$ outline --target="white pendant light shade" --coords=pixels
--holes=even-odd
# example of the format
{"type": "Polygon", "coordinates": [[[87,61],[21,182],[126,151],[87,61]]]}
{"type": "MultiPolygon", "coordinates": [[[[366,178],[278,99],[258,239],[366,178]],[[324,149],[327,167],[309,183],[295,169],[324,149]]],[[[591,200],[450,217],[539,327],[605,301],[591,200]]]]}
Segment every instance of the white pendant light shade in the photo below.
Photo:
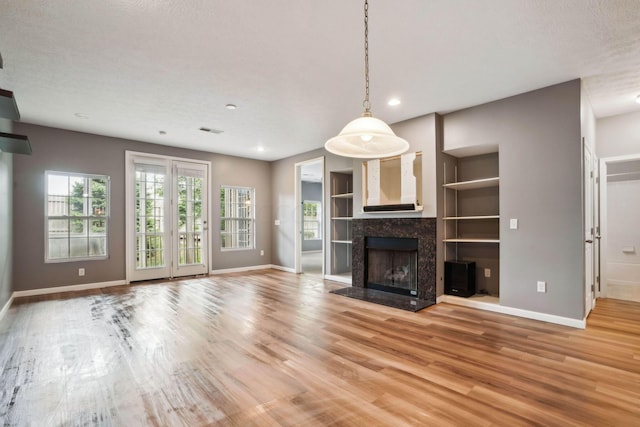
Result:
{"type": "Polygon", "coordinates": [[[348,123],[337,136],[330,139],[325,143],[325,149],[334,154],[347,157],[358,158],[381,158],[393,156],[401,154],[405,152],[409,149],[409,143],[405,140],[396,136],[389,126],[383,121],[370,116],[363,116],[348,123]]]}

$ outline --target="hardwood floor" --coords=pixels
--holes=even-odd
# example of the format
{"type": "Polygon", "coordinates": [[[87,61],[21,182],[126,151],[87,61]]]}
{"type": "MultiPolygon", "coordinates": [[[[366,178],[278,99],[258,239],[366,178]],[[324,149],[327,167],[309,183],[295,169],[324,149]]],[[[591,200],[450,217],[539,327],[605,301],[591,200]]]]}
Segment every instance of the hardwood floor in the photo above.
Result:
{"type": "Polygon", "coordinates": [[[280,425],[313,426],[340,425],[514,426],[527,425],[562,426],[640,426],[640,303],[601,299],[589,319],[586,331],[440,303],[415,314],[327,293],[344,285],[267,269],[262,271],[58,295],[28,298],[16,301],[0,325],[0,418],[4,426],[81,425],[130,426],[188,426],[211,425],[264,426],[280,425]]]}

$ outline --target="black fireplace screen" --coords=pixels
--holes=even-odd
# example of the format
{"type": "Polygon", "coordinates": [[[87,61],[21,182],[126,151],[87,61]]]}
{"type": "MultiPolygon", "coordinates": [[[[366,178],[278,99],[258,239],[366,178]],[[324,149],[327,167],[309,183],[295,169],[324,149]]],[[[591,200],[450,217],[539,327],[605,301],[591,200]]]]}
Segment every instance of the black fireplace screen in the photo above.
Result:
{"type": "Polygon", "coordinates": [[[397,291],[411,295],[415,295],[417,291],[417,242],[413,239],[389,239],[377,238],[374,240],[368,237],[367,242],[367,268],[366,287],[373,287],[380,286],[391,291],[397,291]]]}

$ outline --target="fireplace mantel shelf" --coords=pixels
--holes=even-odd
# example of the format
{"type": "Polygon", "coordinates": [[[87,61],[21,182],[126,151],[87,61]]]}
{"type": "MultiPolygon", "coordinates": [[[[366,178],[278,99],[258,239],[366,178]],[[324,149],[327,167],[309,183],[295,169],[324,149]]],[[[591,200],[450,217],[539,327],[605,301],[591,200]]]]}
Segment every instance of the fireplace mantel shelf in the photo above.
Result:
{"type": "Polygon", "coordinates": [[[422,207],[424,206],[417,206],[416,209],[408,210],[391,210],[371,211],[367,211],[361,210],[360,213],[363,214],[385,214],[406,213],[415,213],[422,212],[424,208],[422,207]]]}

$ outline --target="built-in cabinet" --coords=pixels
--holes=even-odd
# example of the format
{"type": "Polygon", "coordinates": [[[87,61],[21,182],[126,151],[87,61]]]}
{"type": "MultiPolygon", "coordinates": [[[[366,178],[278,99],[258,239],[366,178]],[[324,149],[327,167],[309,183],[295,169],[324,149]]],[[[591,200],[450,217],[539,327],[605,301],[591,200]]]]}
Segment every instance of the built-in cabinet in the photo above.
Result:
{"type": "Polygon", "coordinates": [[[346,172],[330,172],[331,218],[330,228],[331,238],[331,275],[350,275],[352,267],[352,230],[353,208],[353,173],[350,171],[346,172]]]}
{"type": "Polygon", "coordinates": [[[479,293],[499,296],[499,252],[500,230],[499,193],[499,174],[498,153],[480,155],[454,159],[445,163],[443,191],[443,240],[445,261],[476,261],[476,288],[479,293]]]}

